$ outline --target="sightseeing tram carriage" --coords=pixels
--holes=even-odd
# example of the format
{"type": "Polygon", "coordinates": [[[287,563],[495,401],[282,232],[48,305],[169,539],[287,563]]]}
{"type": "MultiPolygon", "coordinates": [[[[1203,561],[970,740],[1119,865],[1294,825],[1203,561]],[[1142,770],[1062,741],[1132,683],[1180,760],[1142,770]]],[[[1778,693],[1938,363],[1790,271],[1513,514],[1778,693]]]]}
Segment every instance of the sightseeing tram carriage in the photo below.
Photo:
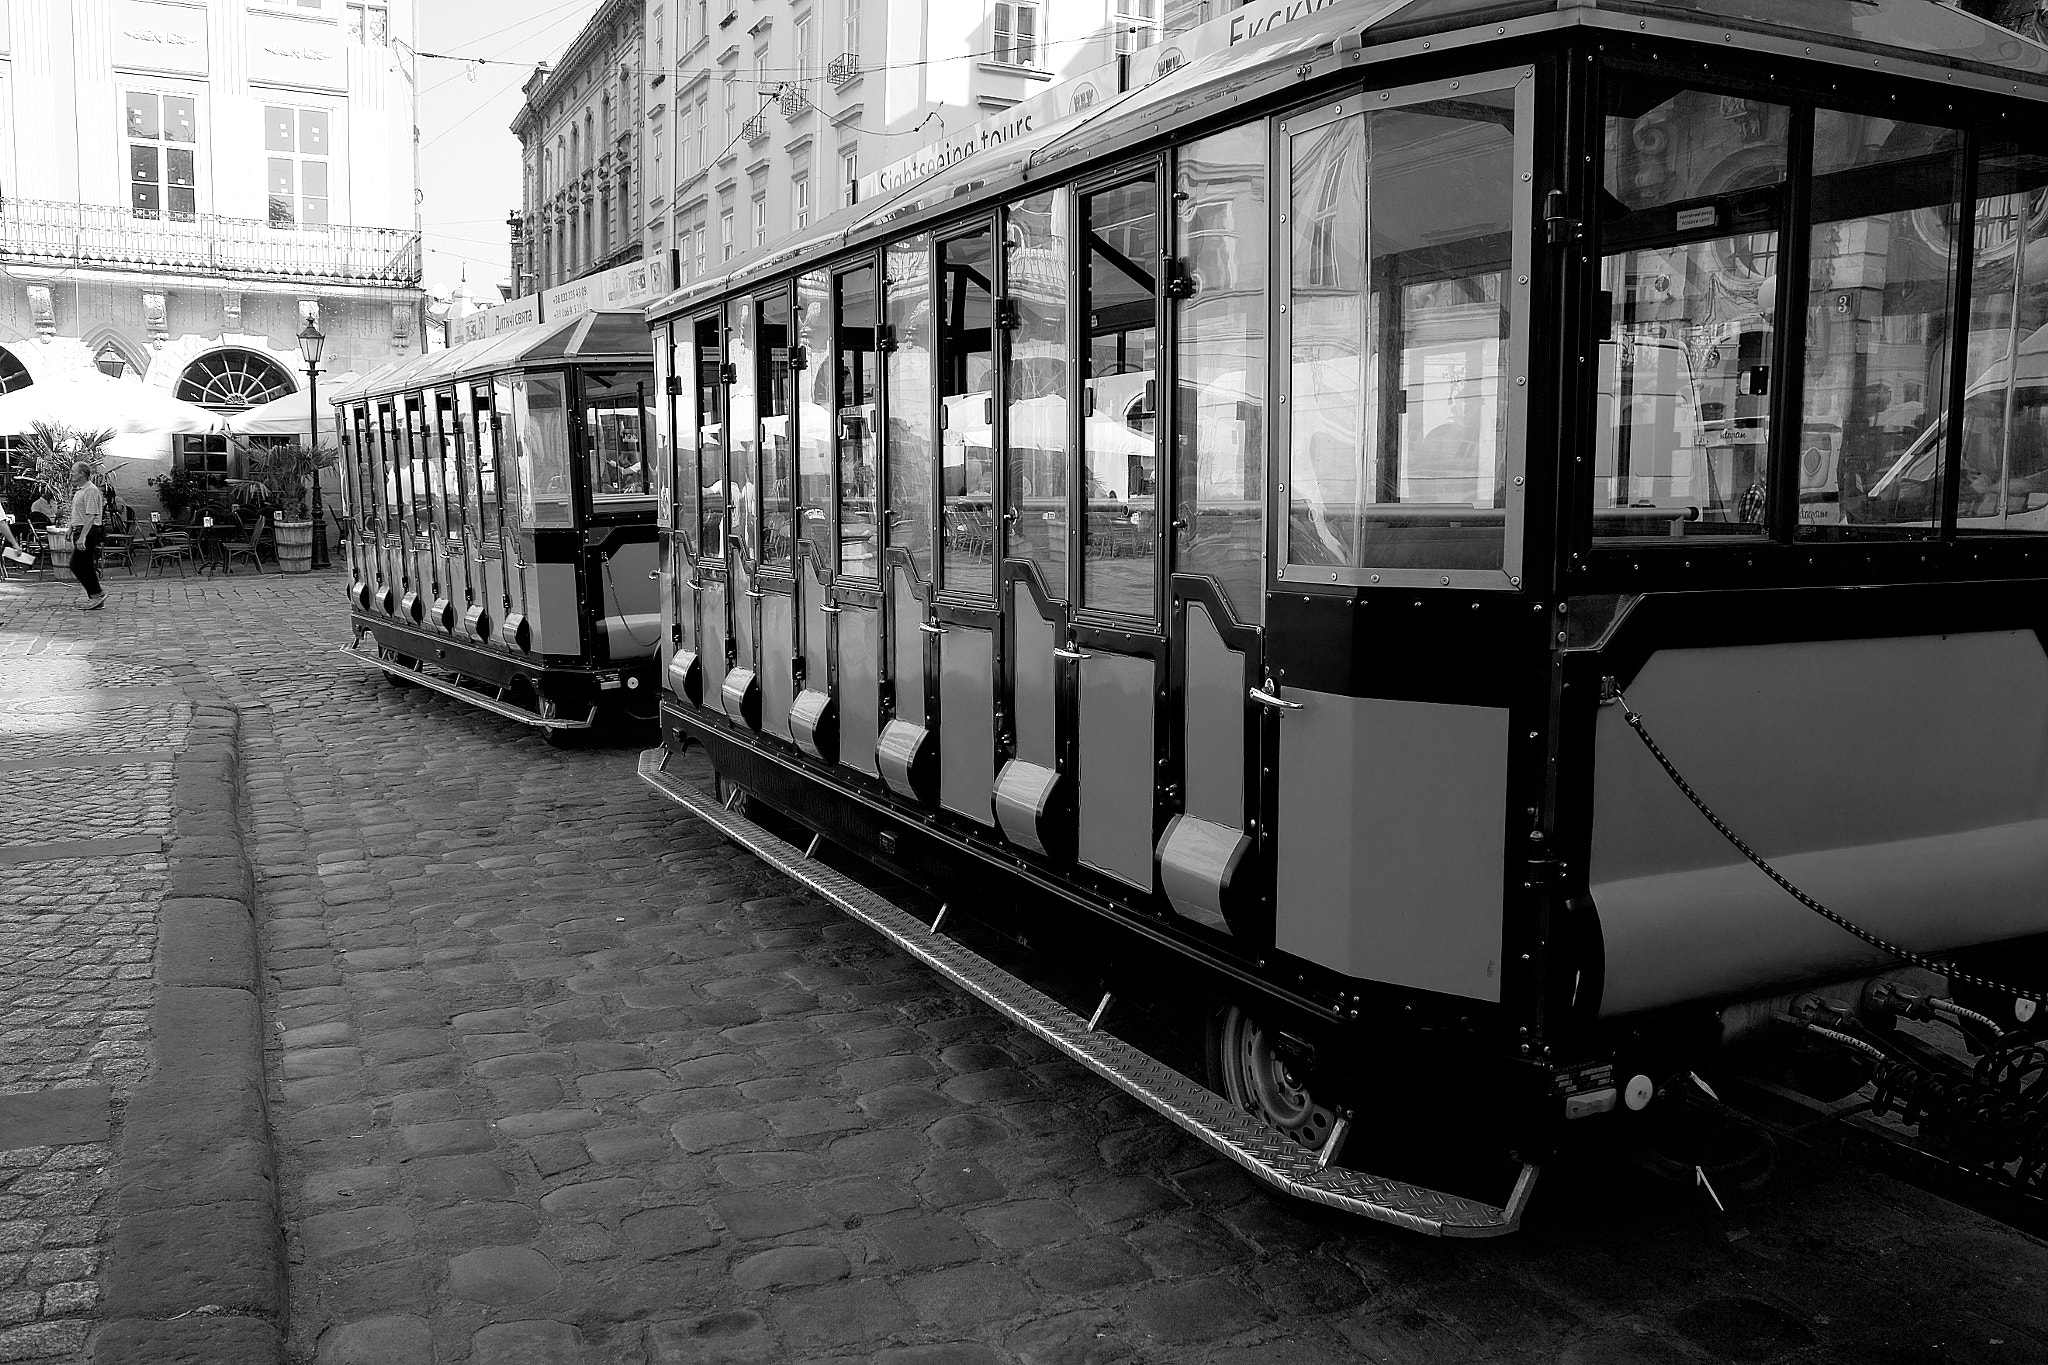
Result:
{"type": "Polygon", "coordinates": [[[1482,1236],[1514,1228],[1545,1152],[1683,1127],[1735,1062],[1811,1092],[1973,1096],[1975,1118],[1907,1112],[1967,1142],[1985,1177],[2040,1194],[2044,1058],[2026,1036],[2048,928],[2048,540],[2048,456],[2034,355],[2048,323],[2048,51],[1931,0],[1778,7],[1737,0],[1346,0],[1235,13],[1090,108],[887,192],[650,310],[662,396],[664,747],[642,756],[642,776],[1029,1028],[1289,1193],[1425,1231],[1482,1236]],[[1116,1037],[1120,997],[1207,1001],[1209,1090],[1116,1037]],[[1103,982],[1100,1001],[1055,1003],[945,930],[957,910],[1103,982]],[[822,843],[862,855],[928,890],[945,908],[927,925],[812,856],[822,843]],[[669,753],[699,743],[736,799],[719,805],[669,770],[669,753]],[[1415,1150],[1505,1155],[1504,1167],[1419,1177],[1415,1150]]]}
{"type": "Polygon", "coordinates": [[[654,480],[649,439],[657,386],[647,357],[645,323],[636,313],[596,312],[558,323],[535,324],[387,366],[335,396],[335,420],[354,517],[347,543],[351,616],[359,649],[366,635],[375,643],[374,663],[396,681],[421,684],[541,729],[559,743],[613,715],[652,720],[659,683],[654,480]]]}

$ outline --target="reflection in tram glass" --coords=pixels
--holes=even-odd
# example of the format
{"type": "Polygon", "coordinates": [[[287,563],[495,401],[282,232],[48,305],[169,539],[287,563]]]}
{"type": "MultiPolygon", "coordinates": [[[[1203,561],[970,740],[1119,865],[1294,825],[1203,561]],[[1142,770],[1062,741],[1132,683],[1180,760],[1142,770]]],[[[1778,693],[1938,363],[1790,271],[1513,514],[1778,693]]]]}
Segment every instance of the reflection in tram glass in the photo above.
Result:
{"type": "Polygon", "coordinates": [[[1157,284],[1155,274],[1159,252],[1156,181],[1148,178],[1085,196],[1081,213],[1085,234],[1081,306],[1085,327],[1083,411],[1082,607],[1144,617],[1153,616],[1156,549],[1157,284]]]}
{"type": "Polygon", "coordinates": [[[526,497],[526,526],[535,528],[572,526],[574,513],[564,377],[558,374],[533,374],[515,379],[513,387],[521,483],[526,497]]]}
{"type": "Polygon", "coordinates": [[[1254,624],[1263,618],[1261,499],[1263,495],[1266,332],[1267,205],[1264,190],[1265,128],[1256,123],[1191,144],[1178,155],[1175,188],[1178,237],[1186,254],[1189,292],[1175,306],[1179,382],[1175,453],[1180,482],[1178,567],[1181,572],[1214,575],[1239,620],[1254,624]]]}
{"type": "Polygon", "coordinates": [[[727,368],[730,411],[727,429],[725,490],[730,519],[726,533],[736,539],[749,568],[760,559],[759,526],[760,509],[754,480],[755,458],[759,430],[755,364],[756,344],[752,321],[752,299],[740,298],[728,304],[726,334],[730,350],[727,368]]]}
{"type": "Polygon", "coordinates": [[[834,354],[839,519],[839,573],[871,581],[878,577],[875,500],[880,490],[877,445],[878,355],[876,334],[879,318],[874,267],[863,266],[836,274],[837,338],[834,354]]]}
{"type": "Polygon", "coordinates": [[[797,375],[797,497],[800,507],[797,537],[812,544],[821,564],[831,565],[830,544],[832,397],[834,374],[829,313],[830,277],[819,271],[801,276],[797,282],[798,357],[806,367],[797,375]]]}
{"type": "Polygon", "coordinates": [[[1947,352],[1954,333],[1956,254],[1945,226],[1958,218],[1963,138],[1959,131],[1823,109],[1815,112],[1810,255],[1798,521],[1806,538],[1936,532],[1940,514],[1938,465],[1910,498],[1871,499],[1873,486],[1925,432],[1944,428],[1949,394],[1947,352]]]}
{"type": "Polygon", "coordinates": [[[1291,133],[1289,316],[1293,402],[1286,428],[1290,446],[1288,553],[1294,564],[1356,567],[1499,569],[1504,557],[1506,408],[1501,379],[1512,314],[1506,295],[1515,195],[1512,93],[1501,91],[1364,113],[1348,110],[1291,133]]]}
{"type": "Polygon", "coordinates": [[[696,414],[697,463],[692,481],[698,489],[697,524],[693,527],[700,553],[721,564],[724,550],[723,418],[725,409],[722,376],[723,354],[719,316],[714,313],[702,316],[693,323],[697,395],[696,414]]]}
{"type": "Polygon", "coordinates": [[[987,228],[942,242],[938,391],[942,407],[940,476],[943,507],[942,586],[948,591],[986,596],[992,592],[994,456],[992,434],[993,402],[992,253],[990,232],[987,228]]]}
{"type": "Polygon", "coordinates": [[[1006,361],[1007,556],[1035,563],[1047,594],[1066,599],[1068,533],[1066,472],[1069,460],[1067,296],[1072,194],[1057,188],[1016,203],[1007,213],[1006,286],[1016,312],[1006,361]]]}
{"type": "Polygon", "coordinates": [[[1786,107],[1696,90],[1672,91],[1669,82],[1618,77],[1610,83],[1605,155],[1602,290],[1607,329],[1600,343],[1593,435],[1595,442],[1594,535],[1661,536],[1707,532],[1762,534],[1766,503],[1772,351],[1783,189],[1792,114],[1786,107]]]}
{"type": "Polygon", "coordinates": [[[591,371],[583,376],[584,429],[588,447],[590,488],[593,500],[610,503],[644,500],[654,491],[646,455],[647,432],[652,416],[653,387],[650,372],[641,370],[591,371]]]}
{"type": "Polygon", "coordinates": [[[931,577],[931,458],[932,438],[931,379],[930,238],[922,235],[886,248],[886,372],[888,548],[907,550],[923,580],[931,577]]]}
{"type": "Polygon", "coordinates": [[[792,468],[789,349],[790,341],[790,298],[784,289],[757,299],[758,325],[756,359],[760,430],[760,482],[763,519],[762,560],[766,563],[788,566],[792,552],[792,468]]]}

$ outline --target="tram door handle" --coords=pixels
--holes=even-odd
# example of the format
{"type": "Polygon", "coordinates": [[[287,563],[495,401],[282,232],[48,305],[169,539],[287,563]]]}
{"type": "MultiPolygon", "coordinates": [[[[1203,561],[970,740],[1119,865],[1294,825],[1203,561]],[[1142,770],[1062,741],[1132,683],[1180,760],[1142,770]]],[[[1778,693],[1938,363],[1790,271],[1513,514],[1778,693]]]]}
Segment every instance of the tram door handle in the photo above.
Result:
{"type": "Polygon", "coordinates": [[[1289,701],[1261,688],[1251,688],[1247,694],[1251,700],[1269,708],[1281,711],[1283,713],[1304,709],[1304,703],[1289,701]]]}
{"type": "Polygon", "coordinates": [[[1093,656],[1079,650],[1062,648],[1055,648],[1052,652],[1053,656],[1060,659],[1072,661],[1080,661],[1088,659],[1093,656]]]}
{"type": "Polygon", "coordinates": [[[661,576],[660,572],[657,570],[648,574],[647,576],[650,581],[658,580],[661,576]]]}

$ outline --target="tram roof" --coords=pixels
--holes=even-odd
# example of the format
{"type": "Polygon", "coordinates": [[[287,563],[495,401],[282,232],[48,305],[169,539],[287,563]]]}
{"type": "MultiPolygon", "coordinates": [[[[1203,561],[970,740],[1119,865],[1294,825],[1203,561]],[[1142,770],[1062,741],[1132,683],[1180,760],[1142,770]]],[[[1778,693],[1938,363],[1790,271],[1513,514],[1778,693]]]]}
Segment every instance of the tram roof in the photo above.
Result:
{"type": "Polygon", "coordinates": [[[647,319],[665,317],[802,261],[828,255],[876,227],[1002,183],[1017,189],[1064,174],[1063,163],[1104,145],[1160,131],[1355,36],[1363,59],[1413,53],[1412,42],[1441,33],[1479,43],[1502,35],[1510,22],[1524,32],[1583,26],[1637,32],[1654,23],[1657,33],[1727,42],[1738,32],[1776,40],[1765,45],[1790,56],[1865,54],[1880,58],[1873,75],[1908,67],[1972,74],[1976,88],[2048,101],[2048,47],[1936,0],[1335,0],[1299,19],[1283,17],[1314,6],[1316,0],[1274,0],[1265,16],[1255,4],[1211,25],[1248,15],[1266,24],[1251,36],[1198,56],[1152,82],[1101,99],[1086,112],[985,148],[944,169],[830,215],[805,234],[741,255],[725,271],[679,288],[646,308],[647,319]]]}
{"type": "Polygon", "coordinates": [[[644,362],[648,359],[646,325],[640,312],[596,311],[557,323],[528,324],[440,351],[394,361],[344,387],[332,397],[334,402],[425,388],[486,373],[560,361],[591,360],[626,360],[644,362]]]}

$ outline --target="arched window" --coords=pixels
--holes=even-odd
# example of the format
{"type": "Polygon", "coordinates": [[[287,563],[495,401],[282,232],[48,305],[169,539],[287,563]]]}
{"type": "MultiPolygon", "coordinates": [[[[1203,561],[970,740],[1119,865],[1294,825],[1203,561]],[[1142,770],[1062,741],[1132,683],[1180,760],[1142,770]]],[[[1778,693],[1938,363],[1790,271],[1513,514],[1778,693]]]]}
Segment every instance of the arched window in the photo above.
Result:
{"type": "Polygon", "coordinates": [[[13,353],[0,346],[0,395],[28,387],[33,381],[27,369],[13,353]]]}
{"type": "Polygon", "coordinates": [[[224,349],[201,356],[185,369],[176,386],[175,396],[181,400],[224,411],[241,411],[295,391],[297,386],[289,372],[270,358],[248,350],[224,349]]]}

